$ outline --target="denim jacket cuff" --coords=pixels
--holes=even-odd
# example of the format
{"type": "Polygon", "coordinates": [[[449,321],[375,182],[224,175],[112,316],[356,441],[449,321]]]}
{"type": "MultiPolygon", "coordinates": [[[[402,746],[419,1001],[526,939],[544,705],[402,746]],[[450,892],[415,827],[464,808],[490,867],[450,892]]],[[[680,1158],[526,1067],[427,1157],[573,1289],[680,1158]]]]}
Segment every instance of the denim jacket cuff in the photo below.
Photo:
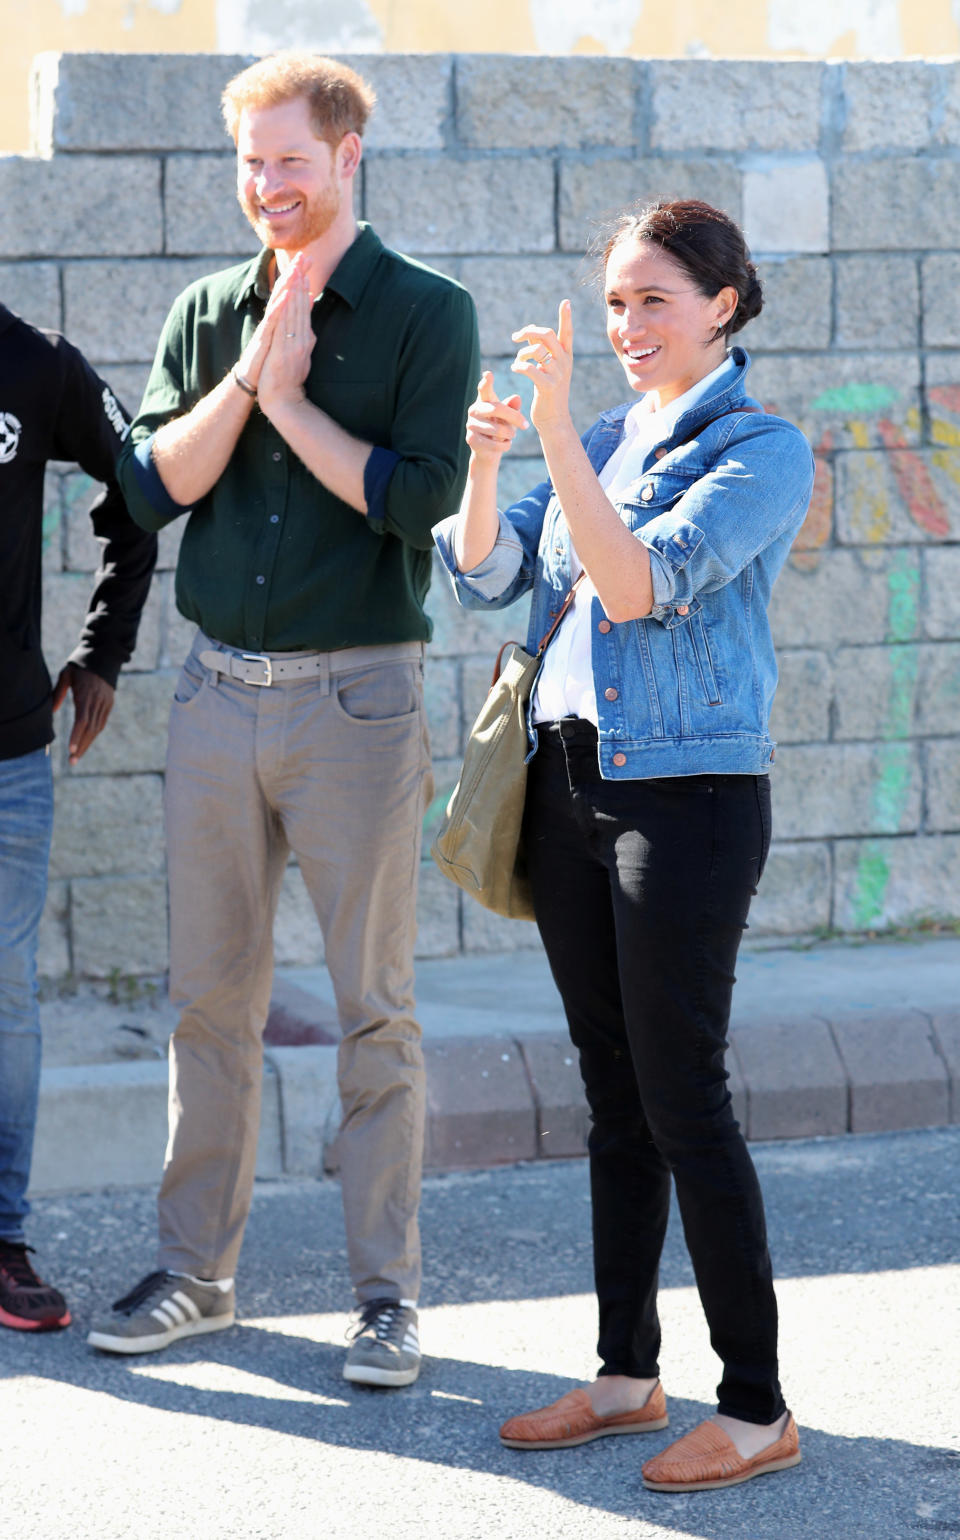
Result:
{"type": "Polygon", "coordinates": [[[514,580],[520,568],[523,554],[522,547],[512,526],[503,513],[499,511],[499,532],[493,548],[483,562],[467,572],[461,572],[457,565],[453,547],[457,515],[452,515],[434,527],[433,536],[443,562],[458,588],[483,600],[492,601],[500,597],[514,580]]]}

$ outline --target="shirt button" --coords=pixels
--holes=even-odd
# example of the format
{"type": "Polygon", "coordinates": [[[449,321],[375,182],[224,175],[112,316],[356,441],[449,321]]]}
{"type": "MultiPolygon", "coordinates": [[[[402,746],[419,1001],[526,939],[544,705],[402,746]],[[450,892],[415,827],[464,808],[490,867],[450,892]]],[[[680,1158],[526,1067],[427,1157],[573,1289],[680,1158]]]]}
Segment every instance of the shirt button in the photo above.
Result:
{"type": "Polygon", "coordinates": [[[273,462],[279,462],[282,458],[282,453],[278,450],[273,452],[272,456],[273,462]]]}
{"type": "Polygon", "coordinates": [[[640,493],[641,501],[648,502],[654,497],[654,489],[652,485],[648,483],[643,486],[640,493]]]}
{"type": "Polygon", "coordinates": [[[604,692],[605,699],[612,702],[618,698],[618,692],[614,687],[609,687],[604,692]]]}
{"type": "Polygon", "coordinates": [[[279,521],[279,515],[272,515],[270,519],[271,524],[277,524],[279,521]]]}
{"type": "Polygon", "coordinates": [[[265,583],[265,579],[264,575],[257,575],[256,580],[257,585],[262,585],[265,583]]]}
{"type": "Polygon", "coordinates": [[[618,752],[613,755],[612,761],[615,766],[620,767],[624,766],[626,763],[626,756],[622,752],[618,752]]]}
{"type": "Polygon", "coordinates": [[[612,628],[611,624],[608,619],[603,619],[598,624],[598,629],[601,633],[605,634],[609,633],[612,628]]]}

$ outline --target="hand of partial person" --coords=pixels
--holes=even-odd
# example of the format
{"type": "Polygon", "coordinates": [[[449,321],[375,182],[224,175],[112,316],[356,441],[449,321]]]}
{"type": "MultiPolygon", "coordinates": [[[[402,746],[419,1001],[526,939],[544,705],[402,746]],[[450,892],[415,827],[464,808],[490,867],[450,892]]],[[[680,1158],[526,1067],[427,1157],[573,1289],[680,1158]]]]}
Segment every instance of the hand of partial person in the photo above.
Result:
{"type": "MultiPolygon", "coordinates": [[[[263,317],[237,363],[237,370],[253,388],[259,390],[260,375],[273,341],[275,332],[284,313],[292,290],[307,283],[306,263],[299,253],[284,273],[279,276],[274,286],[263,317]]],[[[288,331],[292,328],[288,321],[284,329],[288,331]]]]}
{"type": "Polygon", "coordinates": [[[304,399],[304,388],[316,339],[311,320],[312,303],[309,285],[309,268],[299,254],[283,277],[284,289],[271,312],[272,332],[267,352],[260,369],[257,387],[260,406],[267,416],[275,405],[304,399]]]}
{"type": "Polygon", "coordinates": [[[528,423],[521,410],[521,398],[517,394],[501,400],[495,392],[492,372],[486,370],[479,381],[477,397],[467,412],[466,441],[476,459],[497,462],[510,447],[516,432],[528,428],[528,423]]]}
{"type": "Polygon", "coordinates": [[[115,689],[95,673],[74,663],[68,663],[60,672],[54,689],[52,702],[54,713],[62,706],[68,692],[72,692],[74,707],[74,719],[68,746],[70,766],[76,765],[105,726],[114,703],[115,689]]]}
{"type": "Polygon", "coordinates": [[[560,303],[557,330],[527,324],[512,335],[513,342],[525,342],[511,367],[512,371],[526,375],[534,384],[534,395],[530,415],[534,426],[540,431],[569,419],[569,394],[573,362],[573,334],[572,309],[569,299],[560,303]]]}

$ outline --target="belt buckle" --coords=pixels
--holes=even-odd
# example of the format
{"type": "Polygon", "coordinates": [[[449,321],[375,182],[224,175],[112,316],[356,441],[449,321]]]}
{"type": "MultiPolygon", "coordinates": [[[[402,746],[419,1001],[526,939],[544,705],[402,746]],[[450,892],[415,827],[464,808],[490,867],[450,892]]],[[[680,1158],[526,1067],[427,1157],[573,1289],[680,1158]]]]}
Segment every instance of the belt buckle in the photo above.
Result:
{"type": "Polygon", "coordinates": [[[270,687],[273,683],[272,660],[266,654],[241,654],[241,660],[256,662],[262,664],[266,675],[262,680],[258,679],[247,679],[242,682],[255,687],[270,687]]]}

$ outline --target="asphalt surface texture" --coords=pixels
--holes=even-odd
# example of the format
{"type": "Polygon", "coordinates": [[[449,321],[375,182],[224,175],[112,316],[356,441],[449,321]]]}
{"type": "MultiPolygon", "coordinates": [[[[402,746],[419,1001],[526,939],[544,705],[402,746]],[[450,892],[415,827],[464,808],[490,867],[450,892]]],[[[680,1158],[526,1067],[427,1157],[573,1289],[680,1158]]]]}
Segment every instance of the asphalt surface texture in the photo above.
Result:
{"type": "Polygon", "coordinates": [[[95,1353],[83,1341],[91,1319],[153,1265],[154,1192],[139,1190],[38,1201],[30,1228],[40,1270],[68,1293],[75,1319],[69,1331],[38,1337],[1,1329],[2,1506],[8,1532],[25,1540],[368,1540],[581,1540],[688,1540],[919,1540],[960,1536],[960,1127],[753,1147],[765,1194],[782,1320],[781,1378],[801,1429],[803,1464],[725,1491],[663,1496],[642,1488],[641,1461],[711,1413],[718,1366],[708,1343],[677,1216],[672,1217],[662,1268],[663,1376],[672,1421],[669,1432],[600,1440],[574,1450],[524,1453],[501,1448],[496,1429],[505,1416],[552,1400],[594,1372],[595,1309],[592,1292],[586,1162],[548,1162],[431,1178],[425,1183],[422,1214],[426,1266],[420,1331],[427,1357],[418,1384],[400,1391],[364,1390],[341,1379],[349,1290],[336,1183],[259,1183],[238,1276],[239,1325],[233,1330],[176,1344],[162,1354],[123,1359],[95,1353]]]}

